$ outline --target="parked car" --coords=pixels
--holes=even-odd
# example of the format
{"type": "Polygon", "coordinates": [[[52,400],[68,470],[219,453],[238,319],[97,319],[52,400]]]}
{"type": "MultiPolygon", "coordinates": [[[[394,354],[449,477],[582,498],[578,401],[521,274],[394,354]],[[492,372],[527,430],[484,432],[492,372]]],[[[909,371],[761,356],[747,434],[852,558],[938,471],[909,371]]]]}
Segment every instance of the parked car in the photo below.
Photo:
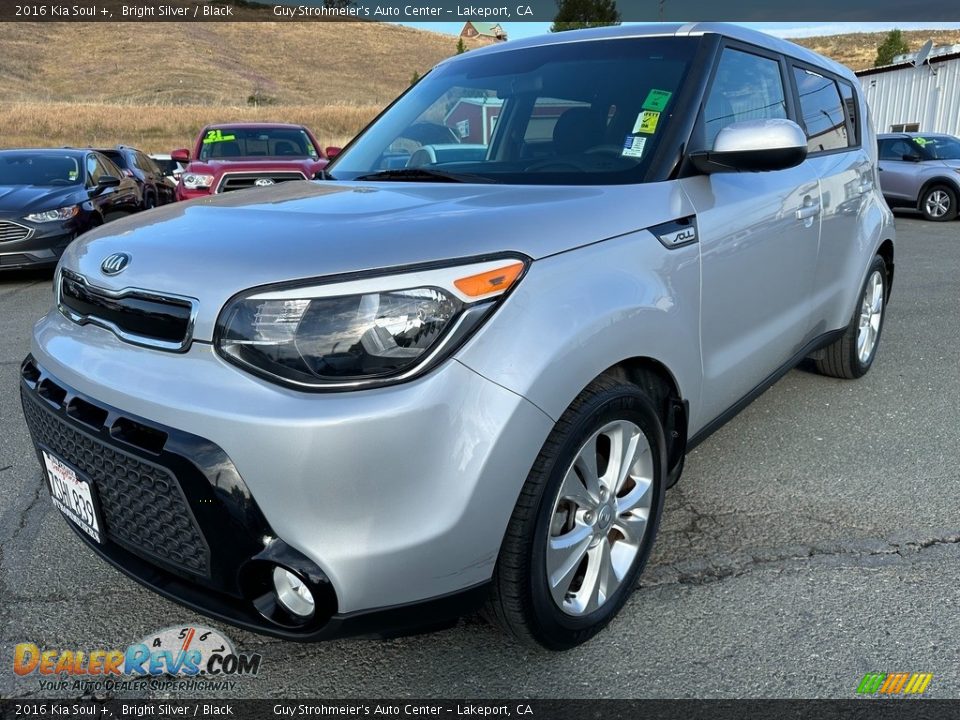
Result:
{"type": "Polygon", "coordinates": [[[172,159],[186,165],[177,188],[177,198],[182,200],[251,187],[264,187],[292,180],[312,179],[326,164],[328,159],[312,132],[304,126],[278,123],[231,123],[220,125],[211,125],[202,129],[195,142],[193,151],[182,149],[171,152],[172,159]]]}
{"type": "Polygon", "coordinates": [[[57,504],[77,534],[101,556],[159,593],[227,622],[287,639],[310,640],[439,624],[480,605],[516,638],[558,650],[592,638],[624,606],[651,551],[668,487],[679,479],[685,454],[805,357],[828,377],[859,378],[874,364],[894,272],[894,221],[876,183],[877,143],[857,79],[847,68],[793,44],[737,26],[710,24],[611,27],[564,33],[477,49],[444,61],[369,126],[327,169],[328,182],[293,183],[157,209],[147,221],[95,231],[70,247],[59,266],[57,305],[34,328],[33,346],[21,369],[24,413],[57,504]],[[442,124],[451,97],[498,97],[505,102],[485,156],[387,170],[400,146],[417,153],[406,129],[425,121],[442,124]],[[536,108],[549,102],[549,127],[536,108]]]}
{"type": "Polygon", "coordinates": [[[161,169],[168,184],[175,190],[186,164],[173,160],[170,154],[153,154],[149,156],[161,169]]]}
{"type": "Polygon", "coordinates": [[[108,157],[122,170],[124,175],[132,178],[140,188],[143,199],[142,209],[149,209],[172,202],[176,200],[175,188],[165,181],[164,171],[146,154],[134,148],[123,145],[118,145],[114,148],[99,149],[100,152],[108,157]]]}
{"type": "Polygon", "coordinates": [[[121,171],[106,157],[95,151],[66,149],[16,149],[0,151],[0,270],[51,266],[56,264],[67,245],[77,236],[115,217],[137,211],[141,195],[132,179],[123,177],[121,171]]]}
{"type": "Polygon", "coordinates": [[[905,133],[883,134],[878,136],[880,162],[879,167],[882,193],[891,207],[906,207],[918,209],[928,221],[949,221],[957,218],[960,193],[960,138],[943,134],[905,133]]]}

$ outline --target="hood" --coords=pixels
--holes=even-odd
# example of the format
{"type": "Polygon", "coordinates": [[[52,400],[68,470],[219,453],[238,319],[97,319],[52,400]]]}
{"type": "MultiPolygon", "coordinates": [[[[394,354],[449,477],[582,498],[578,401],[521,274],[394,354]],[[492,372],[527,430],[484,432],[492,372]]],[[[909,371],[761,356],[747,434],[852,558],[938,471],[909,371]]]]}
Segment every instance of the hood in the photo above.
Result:
{"type": "Polygon", "coordinates": [[[293,158],[245,158],[241,157],[229,159],[194,160],[189,163],[185,172],[204,173],[219,175],[226,172],[253,173],[280,171],[300,171],[309,179],[327,164],[328,160],[297,157],[293,158]]]}
{"type": "Polygon", "coordinates": [[[87,199],[83,187],[79,185],[73,186],[61,187],[35,186],[31,185],[9,186],[0,185],[0,215],[21,217],[29,213],[55,209],[73,204],[77,204],[87,199]]]}
{"type": "Polygon", "coordinates": [[[73,242],[63,257],[63,266],[81,273],[93,284],[116,290],[133,287],[188,296],[200,300],[194,338],[210,341],[219,311],[231,295],[265,284],[515,251],[536,259],[693,213],[678,183],[593,187],[474,185],[459,184],[290,182],[262,189],[242,190],[169,205],[103,225],[73,242]],[[124,252],[132,257],[125,271],[110,278],[99,267],[108,254],[124,252]]]}

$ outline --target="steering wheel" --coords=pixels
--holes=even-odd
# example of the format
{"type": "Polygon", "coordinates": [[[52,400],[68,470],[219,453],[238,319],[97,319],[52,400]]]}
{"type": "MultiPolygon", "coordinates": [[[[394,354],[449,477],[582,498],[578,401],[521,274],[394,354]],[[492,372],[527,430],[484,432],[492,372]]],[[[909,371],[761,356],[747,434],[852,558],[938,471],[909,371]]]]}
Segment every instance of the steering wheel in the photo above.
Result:
{"type": "Polygon", "coordinates": [[[554,172],[562,172],[572,170],[580,172],[584,171],[584,167],[575,161],[569,160],[544,159],[532,163],[525,168],[525,170],[535,172],[539,171],[554,172]]]}
{"type": "Polygon", "coordinates": [[[611,144],[605,144],[603,145],[598,145],[590,148],[585,151],[586,154],[599,155],[607,155],[620,158],[623,148],[624,147],[611,144]]]}

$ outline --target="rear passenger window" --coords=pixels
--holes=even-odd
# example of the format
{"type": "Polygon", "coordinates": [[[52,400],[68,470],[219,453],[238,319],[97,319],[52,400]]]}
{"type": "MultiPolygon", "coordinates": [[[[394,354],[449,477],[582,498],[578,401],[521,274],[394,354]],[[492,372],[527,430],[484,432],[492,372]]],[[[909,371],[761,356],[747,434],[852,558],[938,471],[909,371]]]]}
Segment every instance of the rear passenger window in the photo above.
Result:
{"type": "Polygon", "coordinates": [[[848,132],[848,144],[851,146],[860,146],[860,132],[856,96],[852,86],[846,82],[840,81],[838,84],[842,97],[843,105],[847,120],[848,132]]]}
{"type": "Polygon", "coordinates": [[[721,129],[735,122],[758,119],[787,118],[783,82],[778,61],[726,47],[721,57],[715,78],[704,109],[704,123],[706,147],[712,148],[717,135],[721,129]]]}
{"type": "Polygon", "coordinates": [[[835,82],[810,70],[799,68],[793,68],[799,96],[801,115],[808,139],[808,153],[814,153],[847,148],[850,144],[848,140],[847,115],[835,82]]]}

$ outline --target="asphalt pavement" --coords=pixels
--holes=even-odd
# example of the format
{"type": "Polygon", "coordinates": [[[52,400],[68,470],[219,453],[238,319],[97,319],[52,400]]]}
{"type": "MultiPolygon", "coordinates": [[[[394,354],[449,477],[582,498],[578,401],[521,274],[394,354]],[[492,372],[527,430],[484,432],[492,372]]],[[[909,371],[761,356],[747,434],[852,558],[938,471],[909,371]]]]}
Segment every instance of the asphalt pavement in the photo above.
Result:
{"type": "MultiPolygon", "coordinates": [[[[0,696],[77,696],[73,691],[42,692],[35,677],[18,678],[11,667],[16,643],[87,650],[123,647],[152,631],[183,623],[208,625],[222,630],[243,651],[263,654],[260,676],[242,679],[222,696],[281,697],[712,697],[851,697],[866,672],[933,672],[926,696],[960,699],[960,441],[960,222],[939,224],[904,215],[898,218],[896,278],[876,364],[865,378],[852,382],[824,378],[801,368],[791,373],[689,455],[683,480],[668,493],[661,533],[640,587],[610,627],[587,645],[559,655],[519,647],[478,618],[468,618],[449,631],[386,641],[350,640],[310,645],[287,643],[231,629],[157,597],[97,559],[74,535],[51,503],[22,418],[17,389],[19,363],[28,350],[31,325],[52,304],[50,273],[0,277],[0,696]]],[[[192,697],[217,694],[173,691],[156,695],[192,697]]]]}

